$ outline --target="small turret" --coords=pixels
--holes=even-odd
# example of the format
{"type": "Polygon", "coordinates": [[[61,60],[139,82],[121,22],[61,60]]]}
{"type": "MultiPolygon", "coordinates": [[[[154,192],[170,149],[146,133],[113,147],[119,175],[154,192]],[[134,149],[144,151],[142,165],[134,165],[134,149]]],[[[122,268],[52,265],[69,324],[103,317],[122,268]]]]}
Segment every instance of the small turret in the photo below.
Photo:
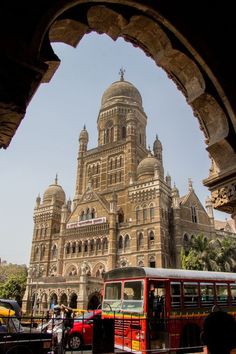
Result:
{"type": "Polygon", "coordinates": [[[86,129],[86,127],[84,124],[84,128],[81,130],[79,138],[79,150],[80,152],[84,152],[87,151],[87,147],[89,139],[89,137],[88,133],[86,129]]]}
{"type": "Polygon", "coordinates": [[[39,207],[41,202],[41,198],[39,194],[36,199],[36,208],[38,208],[39,207]]]}
{"type": "Polygon", "coordinates": [[[159,139],[158,140],[158,135],[156,135],[156,138],[153,144],[153,149],[154,155],[161,163],[162,165],[162,145],[159,139]]]}

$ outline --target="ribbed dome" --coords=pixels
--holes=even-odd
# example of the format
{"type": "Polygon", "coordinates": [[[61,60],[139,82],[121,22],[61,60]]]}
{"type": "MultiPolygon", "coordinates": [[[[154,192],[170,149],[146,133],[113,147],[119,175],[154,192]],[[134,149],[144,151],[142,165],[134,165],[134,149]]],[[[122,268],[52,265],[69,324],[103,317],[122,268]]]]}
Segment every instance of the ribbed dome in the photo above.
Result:
{"type": "Polygon", "coordinates": [[[62,203],[63,204],[64,204],[66,199],[64,190],[63,190],[61,186],[57,184],[57,177],[55,180],[55,183],[50,185],[46,190],[44,193],[43,198],[43,203],[51,203],[51,202],[54,197],[54,200],[62,203]]]}
{"type": "Polygon", "coordinates": [[[142,99],[140,94],[136,87],[128,81],[121,80],[113,83],[107,88],[102,97],[101,106],[101,108],[105,108],[111,105],[111,104],[119,102],[124,103],[134,103],[142,107],[142,99]]]}
{"type": "Polygon", "coordinates": [[[139,164],[137,168],[137,172],[138,178],[139,179],[142,177],[154,177],[155,167],[156,165],[160,166],[160,162],[155,157],[150,154],[149,153],[148,157],[144,158],[139,164]]]}

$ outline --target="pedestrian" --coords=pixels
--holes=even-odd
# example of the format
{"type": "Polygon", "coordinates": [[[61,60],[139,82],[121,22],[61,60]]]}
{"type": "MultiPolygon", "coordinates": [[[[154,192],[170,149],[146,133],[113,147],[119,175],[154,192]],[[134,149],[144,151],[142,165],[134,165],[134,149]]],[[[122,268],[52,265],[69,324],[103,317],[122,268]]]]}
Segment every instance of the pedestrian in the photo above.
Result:
{"type": "Polygon", "coordinates": [[[232,349],[236,348],[236,323],[234,317],[228,313],[223,311],[217,311],[209,314],[206,318],[204,322],[203,328],[203,332],[201,337],[203,342],[207,347],[209,354],[230,354],[232,349]]]}

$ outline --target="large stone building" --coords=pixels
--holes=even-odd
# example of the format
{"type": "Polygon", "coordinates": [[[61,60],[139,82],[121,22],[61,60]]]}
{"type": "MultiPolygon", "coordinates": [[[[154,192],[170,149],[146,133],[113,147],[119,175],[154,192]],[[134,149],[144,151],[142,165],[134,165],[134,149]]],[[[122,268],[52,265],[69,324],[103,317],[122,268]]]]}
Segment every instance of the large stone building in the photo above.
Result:
{"type": "Polygon", "coordinates": [[[99,304],[103,273],[113,268],[132,265],[169,268],[180,267],[180,250],[187,244],[191,235],[202,233],[210,236],[215,233],[215,224],[212,205],[208,198],[205,211],[194,190],[190,179],[187,195],[180,197],[178,190],[172,183],[170,175],[165,175],[162,154],[162,144],[156,135],[152,151],[146,145],[146,132],[147,118],[142,105],[142,98],[136,87],[125,79],[122,70],[120,80],[111,84],[102,96],[101,105],[97,121],[98,139],[98,147],[87,150],[89,136],[86,127],[80,132],[75,196],[72,203],[66,199],[65,192],[56,179],[44,193],[43,198],[37,197],[34,213],[34,226],[28,283],[24,299],[24,308],[29,310],[37,305],[40,312],[56,303],[69,303],[72,307],[94,308],[99,304]]]}

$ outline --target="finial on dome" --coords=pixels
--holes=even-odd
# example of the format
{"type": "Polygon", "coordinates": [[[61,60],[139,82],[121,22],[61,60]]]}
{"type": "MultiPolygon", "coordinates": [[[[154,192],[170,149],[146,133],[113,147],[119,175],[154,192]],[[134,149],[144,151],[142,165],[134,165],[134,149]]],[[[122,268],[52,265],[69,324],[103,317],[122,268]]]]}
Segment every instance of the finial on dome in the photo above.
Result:
{"type": "Polygon", "coordinates": [[[84,124],[83,130],[86,130],[86,125],[84,124]]]}
{"type": "Polygon", "coordinates": [[[58,183],[58,174],[56,174],[55,181],[55,185],[59,184],[58,183]]]}
{"type": "Polygon", "coordinates": [[[122,67],[121,67],[119,72],[120,76],[120,81],[124,81],[124,77],[125,69],[122,67]]]}

